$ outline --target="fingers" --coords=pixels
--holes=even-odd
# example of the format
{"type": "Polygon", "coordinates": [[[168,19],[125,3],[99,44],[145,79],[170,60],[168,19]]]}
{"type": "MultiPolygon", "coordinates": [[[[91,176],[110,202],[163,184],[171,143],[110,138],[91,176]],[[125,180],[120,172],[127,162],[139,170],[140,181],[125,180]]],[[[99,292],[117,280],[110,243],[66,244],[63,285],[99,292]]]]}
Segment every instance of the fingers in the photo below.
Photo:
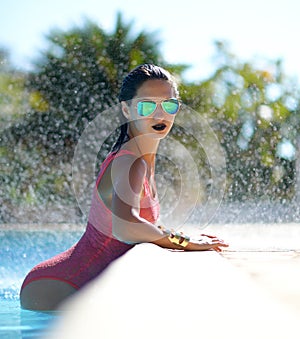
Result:
{"type": "Polygon", "coordinates": [[[189,249],[196,250],[213,250],[217,252],[220,252],[225,248],[229,246],[229,244],[224,242],[224,240],[220,239],[217,237],[204,234],[201,234],[201,238],[199,239],[191,239],[189,249]]]}
{"type": "Polygon", "coordinates": [[[230,245],[226,243],[222,240],[218,239],[216,239],[215,238],[211,240],[211,248],[217,252],[221,252],[223,249],[223,247],[227,247],[230,245]]]}
{"type": "Polygon", "coordinates": [[[213,235],[201,234],[199,235],[201,236],[205,236],[209,238],[217,238],[217,237],[213,235]]]}
{"type": "Polygon", "coordinates": [[[225,243],[224,243],[221,243],[217,244],[217,246],[214,246],[213,249],[214,250],[218,252],[221,252],[223,249],[223,247],[227,247],[230,245],[225,243]]]}
{"type": "Polygon", "coordinates": [[[216,237],[212,238],[207,238],[209,239],[202,238],[197,240],[200,242],[210,244],[224,244],[225,247],[225,245],[228,246],[224,241],[225,240],[220,239],[216,237]]]}
{"type": "Polygon", "coordinates": [[[209,241],[203,241],[203,239],[199,240],[197,242],[200,247],[199,250],[214,250],[217,252],[221,252],[223,247],[227,247],[230,246],[226,243],[217,239],[212,239],[209,241]]]}
{"type": "Polygon", "coordinates": [[[199,241],[207,242],[209,244],[215,245],[219,244],[221,246],[227,247],[230,245],[226,243],[225,244],[224,240],[220,239],[216,236],[204,234],[201,234],[202,237],[205,237],[209,239],[209,241],[206,240],[208,239],[200,239],[199,241]]]}

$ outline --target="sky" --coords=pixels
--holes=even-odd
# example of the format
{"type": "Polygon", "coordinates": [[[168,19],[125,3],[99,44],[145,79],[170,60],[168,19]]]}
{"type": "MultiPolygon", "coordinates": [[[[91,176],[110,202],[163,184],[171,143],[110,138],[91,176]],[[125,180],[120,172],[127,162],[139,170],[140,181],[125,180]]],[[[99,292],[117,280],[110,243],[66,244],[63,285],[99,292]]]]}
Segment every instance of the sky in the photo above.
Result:
{"type": "Polygon", "coordinates": [[[133,33],[143,31],[154,33],[161,44],[160,49],[166,61],[172,63],[182,63],[192,65],[184,76],[189,80],[202,80],[210,76],[215,68],[213,57],[215,52],[214,41],[222,40],[227,42],[232,53],[236,55],[241,61],[249,61],[263,64],[267,61],[281,59],[285,73],[293,78],[300,79],[300,48],[298,35],[300,31],[300,0],[207,0],[185,0],[180,2],[167,0],[153,0],[144,2],[140,0],[39,0],[0,0],[0,47],[4,46],[10,51],[12,61],[17,68],[29,70],[33,62],[47,46],[45,36],[54,28],[66,30],[76,25],[82,25],[84,18],[91,19],[108,32],[114,28],[118,11],[122,13],[126,23],[132,22],[133,33]]]}

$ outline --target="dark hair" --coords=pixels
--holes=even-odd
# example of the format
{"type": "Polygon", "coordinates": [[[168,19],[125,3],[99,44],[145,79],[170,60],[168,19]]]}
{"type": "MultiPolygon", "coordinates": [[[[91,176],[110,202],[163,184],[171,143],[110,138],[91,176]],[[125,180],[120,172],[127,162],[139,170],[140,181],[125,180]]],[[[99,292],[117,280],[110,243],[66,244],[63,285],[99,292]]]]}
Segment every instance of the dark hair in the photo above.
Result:
{"type": "MultiPolygon", "coordinates": [[[[145,81],[158,79],[159,80],[165,80],[169,82],[175,90],[176,96],[178,96],[177,84],[176,84],[175,80],[169,72],[161,67],[151,64],[144,64],[137,67],[130,72],[124,79],[121,88],[119,96],[119,102],[131,100],[136,95],[138,90],[142,85],[145,81]]],[[[115,144],[113,145],[112,150],[114,152],[118,152],[120,148],[123,144],[129,140],[128,132],[128,123],[126,122],[120,126],[120,134],[115,144]]]]}

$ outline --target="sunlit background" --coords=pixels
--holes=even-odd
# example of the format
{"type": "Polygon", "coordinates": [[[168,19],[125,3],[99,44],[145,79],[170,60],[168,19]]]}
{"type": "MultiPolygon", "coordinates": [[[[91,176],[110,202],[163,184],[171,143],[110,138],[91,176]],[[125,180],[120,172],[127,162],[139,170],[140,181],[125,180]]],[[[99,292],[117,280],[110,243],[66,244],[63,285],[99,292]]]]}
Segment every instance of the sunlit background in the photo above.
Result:
{"type": "Polygon", "coordinates": [[[186,78],[194,80],[201,80],[211,75],[215,68],[213,57],[214,53],[213,40],[226,40],[230,45],[232,52],[242,59],[257,63],[267,60],[282,59],[284,71],[289,75],[299,77],[300,73],[298,41],[299,23],[298,16],[300,5],[297,0],[271,0],[261,1],[257,0],[249,1],[229,0],[225,2],[218,0],[196,2],[192,0],[185,1],[184,5],[169,1],[163,1],[153,0],[145,6],[138,0],[118,1],[110,1],[92,0],[80,1],[62,0],[44,1],[32,0],[20,1],[16,0],[8,1],[1,0],[0,20],[1,24],[0,37],[1,45],[7,47],[11,53],[12,60],[17,68],[31,68],[33,62],[47,46],[45,36],[49,34],[51,30],[56,28],[67,30],[76,25],[82,25],[85,17],[91,19],[108,33],[115,28],[116,11],[122,12],[124,21],[133,23],[132,31],[136,33],[142,31],[153,32],[156,38],[161,42],[160,47],[162,54],[169,63],[184,63],[192,66],[185,73],[186,78]]]}
{"type": "MultiPolygon", "coordinates": [[[[5,222],[35,221],[48,222],[83,221],[72,187],[72,159],[76,145],[83,130],[101,111],[115,104],[122,78],[130,69],[143,62],[159,63],[174,73],[179,80],[182,100],[208,122],[220,143],[226,159],[226,188],[222,206],[227,210],[214,216],[214,222],[254,222],[297,221],[299,217],[298,201],[299,85],[300,66],[298,60],[296,35],[300,24],[297,15],[299,7],[297,1],[258,1],[246,2],[234,1],[186,2],[184,6],[178,6],[171,2],[152,2],[145,7],[137,1],[122,3],[95,1],[74,2],[70,1],[29,1],[2,2],[0,15],[1,23],[0,39],[1,57],[1,159],[3,188],[1,194],[0,221],[5,222]],[[48,213],[41,213],[46,208],[48,213]]],[[[198,213],[203,213],[203,204],[210,199],[211,179],[211,168],[205,151],[191,139],[185,145],[194,158],[200,170],[203,190],[199,195],[198,213]]],[[[103,158],[111,145],[111,139],[100,153],[99,160],[103,158]]],[[[178,180],[169,176],[169,181],[178,186],[178,180]]],[[[175,201],[178,194],[173,193],[175,201]]]]}

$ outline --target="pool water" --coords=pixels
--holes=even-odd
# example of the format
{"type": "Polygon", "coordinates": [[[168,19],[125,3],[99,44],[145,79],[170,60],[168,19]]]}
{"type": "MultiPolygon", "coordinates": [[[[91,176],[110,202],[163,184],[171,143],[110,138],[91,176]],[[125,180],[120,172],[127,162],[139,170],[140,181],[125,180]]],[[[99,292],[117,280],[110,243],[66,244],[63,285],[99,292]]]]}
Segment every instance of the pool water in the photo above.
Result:
{"type": "MultiPolygon", "coordinates": [[[[19,293],[21,285],[26,274],[34,265],[67,249],[80,239],[84,230],[84,225],[38,225],[34,226],[18,225],[0,225],[0,339],[43,338],[45,334],[50,332],[54,323],[60,316],[59,312],[46,313],[23,310],[20,308],[19,293]]],[[[290,250],[299,251],[300,228],[298,224],[250,224],[238,225],[212,225],[204,231],[209,234],[216,234],[230,243],[230,251],[285,251],[290,250]]],[[[288,276],[285,270],[286,277],[292,281],[295,277],[292,270],[288,276]]],[[[191,230],[195,229],[199,232],[195,226],[191,225],[191,230]]]]}
{"type": "Polygon", "coordinates": [[[55,318],[60,315],[54,313],[50,314],[39,312],[35,312],[23,310],[20,309],[19,299],[13,300],[9,300],[1,299],[0,302],[1,307],[0,316],[0,338],[6,338],[10,339],[19,338],[40,338],[47,333],[47,331],[51,330],[51,325],[55,318]]]}
{"type": "Polygon", "coordinates": [[[46,332],[51,331],[51,327],[55,320],[60,316],[58,312],[51,312],[47,313],[24,310],[20,308],[19,294],[20,288],[24,278],[27,273],[34,265],[67,249],[75,243],[81,237],[83,230],[81,226],[77,227],[77,231],[63,226],[61,231],[57,226],[53,229],[42,230],[41,228],[35,229],[31,226],[29,231],[25,226],[14,229],[7,227],[0,229],[0,338],[6,339],[31,338],[42,338],[46,332]]]}

